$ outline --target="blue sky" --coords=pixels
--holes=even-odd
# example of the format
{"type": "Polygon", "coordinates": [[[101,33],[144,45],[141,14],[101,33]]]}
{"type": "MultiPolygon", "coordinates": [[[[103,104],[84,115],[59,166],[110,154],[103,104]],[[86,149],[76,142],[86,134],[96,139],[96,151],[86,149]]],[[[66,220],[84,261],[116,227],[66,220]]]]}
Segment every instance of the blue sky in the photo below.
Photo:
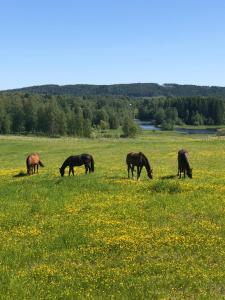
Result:
{"type": "Polygon", "coordinates": [[[75,84],[79,83],[104,84],[140,82],[173,83],[225,86],[225,0],[104,0],[54,0],[40,0],[36,1],[28,0],[0,0],[0,90],[42,84],[75,84]]]}

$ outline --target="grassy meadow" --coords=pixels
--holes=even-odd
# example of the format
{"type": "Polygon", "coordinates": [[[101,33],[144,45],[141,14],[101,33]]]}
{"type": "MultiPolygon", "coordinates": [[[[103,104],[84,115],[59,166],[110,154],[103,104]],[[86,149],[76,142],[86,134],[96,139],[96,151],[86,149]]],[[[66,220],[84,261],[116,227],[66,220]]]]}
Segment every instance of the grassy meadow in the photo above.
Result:
{"type": "Polygon", "coordinates": [[[65,138],[53,139],[33,137],[0,136],[0,299],[171,299],[225,299],[225,139],[219,137],[197,136],[186,136],[178,133],[146,132],[135,139],[85,139],[65,138]],[[70,176],[60,177],[58,169],[67,156],[87,152],[95,157],[95,174],[84,175],[84,167],[75,168],[76,176],[70,176]],[[139,181],[128,179],[125,161],[126,153],[143,151],[149,159],[153,170],[154,180],[149,180],[144,169],[139,181]],[[186,148],[189,152],[190,163],[193,168],[193,179],[179,179],[175,176],[177,172],[177,151],[181,148],[186,148]],[[32,152],[38,152],[46,168],[39,168],[39,174],[31,176],[16,176],[22,172],[26,172],[25,163],[26,156],[32,152]]]}

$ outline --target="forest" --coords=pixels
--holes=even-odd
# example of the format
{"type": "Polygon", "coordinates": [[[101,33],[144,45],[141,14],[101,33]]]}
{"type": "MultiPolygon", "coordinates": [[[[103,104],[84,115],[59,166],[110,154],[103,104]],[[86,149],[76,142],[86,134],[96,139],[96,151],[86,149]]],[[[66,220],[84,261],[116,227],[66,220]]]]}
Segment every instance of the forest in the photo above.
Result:
{"type": "Polygon", "coordinates": [[[47,85],[34,86],[11,90],[8,92],[17,92],[37,94],[60,95],[71,95],[78,96],[89,95],[110,96],[117,96],[140,97],[153,97],[164,96],[169,97],[192,96],[190,97],[199,96],[225,96],[225,87],[211,86],[186,85],[174,84],[165,84],[161,85],[156,83],[132,83],[130,84],[124,84],[102,85],[79,84],[73,85],[64,85],[60,86],[55,84],[47,85]]]}
{"type": "Polygon", "coordinates": [[[154,124],[159,125],[164,129],[171,129],[175,125],[196,125],[194,126],[203,125],[221,125],[225,123],[225,97],[204,97],[163,97],[159,98],[143,99],[138,102],[138,118],[141,120],[152,121],[154,124]]]}
{"type": "Polygon", "coordinates": [[[86,96],[57,95],[10,92],[10,93],[0,93],[0,134],[22,134],[26,133],[37,134],[42,134],[50,136],[78,136],[91,137],[94,130],[105,130],[122,128],[123,136],[129,136],[134,137],[138,132],[138,127],[133,119],[151,122],[161,127],[166,130],[171,130],[176,125],[220,125],[225,124],[225,97],[220,96],[170,97],[140,97],[85,95],[86,96]]]}
{"type": "Polygon", "coordinates": [[[100,97],[91,96],[87,97],[61,96],[43,95],[35,94],[7,93],[0,95],[0,133],[5,134],[14,133],[12,134],[23,133],[44,134],[50,136],[62,135],[90,137],[94,129],[97,130],[116,129],[121,125],[124,129],[124,135],[134,135],[137,130],[137,126],[133,120],[133,109],[129,99],[124,98],[100,97]]]}

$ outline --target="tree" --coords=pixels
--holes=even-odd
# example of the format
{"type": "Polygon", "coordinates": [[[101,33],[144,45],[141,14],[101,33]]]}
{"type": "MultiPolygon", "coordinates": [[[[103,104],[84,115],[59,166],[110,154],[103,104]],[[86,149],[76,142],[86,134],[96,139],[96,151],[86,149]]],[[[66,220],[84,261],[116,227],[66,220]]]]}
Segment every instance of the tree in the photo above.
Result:
{"type": "Polygon", "coordinates": [[[24,130],[24,113],[22,103],[23,102],[18,100],[20,99],[16,98],[14,104],[12,108],[11,115],[12,113],[12,131],[15,132],[23,132],[24,130]]]}
{"type": "Polygon", "coordinates": [[[118,117],[115,117],[117,116],[113,113],[112,112],[109,116],[109,128],[112,129],[117,129],[119,126],[119,122],[118,117]]]}
{"type": "Polygon", "coordinates": [[[122,127],[122,129],[124,137],[130,137],[134,138],[137,134],[138,133],[138,129],[137,125],[131,118],[127,117],[125,117],[122,127]]]}
{"type": "Polygon", "coordinates": [[[37,128],[37,105],[35,100],[31,100],[27,97],[25,97],[29,99],[27,99],[23,102],[24,118],[24,126],[26,131],[29,132],[34,132],[37,128]]]}
{"type": "Polygon", "coordinates": [[[204,123],[204,118],[202,114],[201,115],[198,111],[196,112],[192,115],[191,120],[192,124],[196,126],[201,125],[205,124],[204,123]]]}
{"type": "Polygon", "coordinates": [[[76,133],[76,128],[75,115],[74,111],[70,111],[67,115],[67,131],[69,135],[75,135],[76,133]]]}
{"type": "Polygon", "coordinates": [[[108,124],[109,117],[107,113],[104,109],[99,109],[101,110],[97,110],[95,114],[94,120],[94,124],[99,125],[101,120],[107,122],[108,124]]]}
{"type": "Polygon", "coordinates": [[[67,132],[67,125],[65,113],[63,111],[59,111],[57,115],[57,120],[58,130],[58,134],[62,135],[62,136],[66,134],[67,132]]]}
{"type": "Polygon", "coordinates": [[[165,112],[163,108],[159,108],[155,114],[155,124],[158,125],[162,123],[165,119],[166,117],[165,112]]]}
{"type": "Polygon", "coordinates": [[[178,113],[176,108],[174,107],[168,107],[170,108],[166,109],[165,113],[166,117],[166,121],[170,123],[176,124],[178,117],[178,113]]]}
{"type": "Polygon", "coordinates": [[[75,125],[75,135],[78,136],[83,136],[83,131],[84,119],[81,111],[79,111],[79,112],[75,114],[74,127],[75,125]]]}
{"type": "Polygon", "coordinates": [[[92,132],[91,128],[92,129],[91,125],[91,121],[89,119],[85,119],[87,120],[84,120],[83,127],[83,135],[84,137],[88,137],[88,139],[91,135],[91,130],[92,132]]]}
{"type": "Polygon", "coordinates": [[[10,118],[8,114],[6,114],[3,119],[2,122],[2,127],[1,125],[2,133],[5,134],[9,134],[11,130],[11,122],[10,118]]]}

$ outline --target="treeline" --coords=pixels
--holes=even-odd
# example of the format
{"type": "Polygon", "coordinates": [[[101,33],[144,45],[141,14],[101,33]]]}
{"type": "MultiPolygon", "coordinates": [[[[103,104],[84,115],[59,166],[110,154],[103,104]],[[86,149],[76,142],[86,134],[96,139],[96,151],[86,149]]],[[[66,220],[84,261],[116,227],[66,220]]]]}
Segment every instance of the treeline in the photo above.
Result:
{"type": "Polygon", "coordinates": [[[120,126],[126,129],[125,119],[128,126],[128,133],[133,124],[133,111],[129,99],[125,98],[89,97],[80,97],[60,96],[24,94],[16,93],[0,94],[0,134],[17,133],[23,133],[46,134],[50,136],[62,135],[81,136],[90,137],[93,130],[117,129],[120,126]]]}
{"type": "Polygon", "coordinates": [[[141,120],[153,121],[157,125],[161,125],[165,129],[171,129],[175,124],[179,125],[183,124],[194,125],[218,125],[225,124],[225,98],[221,97],[169,97],[165,98],[144,99],[138,102],[138,118],[141,120]]]}
{"type": "Polygon", "coordinates": [[[225,96],[225,87],[209,86],[186,85],[172,84],[167,84],[161,85],[154,83],[134,83],[132,84],[125,84],[103,85],[90,85],[86,84],[68,85],[58,86],[60,85],[49,85],[33,86],[20,89],[12,90],[9,92],[18,92],[38,94],[61,95],[68,95],[81,96],[85,95],[116,96],[141,97],[149,97],[164,96],[168,97],[191,96],[225,96]]]}
{"type": "Polygon", "coordinates": [[[135,118],[145,121],[149,121],[161,126],[164,129],[172,129],[174,125],[218,125],[225,124],[225,98],[221,97],[166,97],[138,98],[124,97],[102,96],[78,96],[80,97],[65,95],[47,95],[23,93],[4,93],[0,95],[0,134],[19,133],[23,133],[44,134],[50,136],[64,135],[89,137],[98,131],[121,128],[124,136],[135,136],[138,130],[137,126],[134,121],[135,118]]]}

